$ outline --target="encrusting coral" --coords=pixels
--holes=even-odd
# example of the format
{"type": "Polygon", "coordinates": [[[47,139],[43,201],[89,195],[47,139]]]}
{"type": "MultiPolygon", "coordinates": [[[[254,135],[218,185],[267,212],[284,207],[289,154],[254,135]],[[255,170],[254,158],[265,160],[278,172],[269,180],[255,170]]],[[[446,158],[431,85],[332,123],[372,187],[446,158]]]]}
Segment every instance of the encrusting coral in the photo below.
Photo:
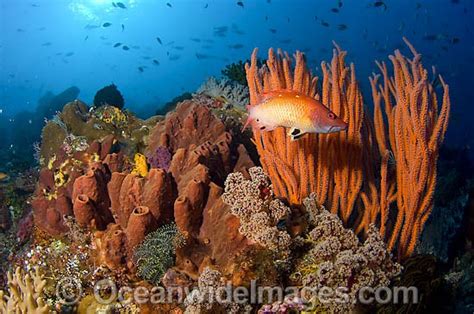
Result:
{"type": "Polygon", "coordinates": [[[137,174],[142,177],[146,177],[148,173],[148,168],[147,161],[146,157],[143,154],[137,153],[134,156],[134,167],[132,171],[133,174],[137,174]]]}
{"type": "Polygon", "coordinates": [[[147,160],[150,164],[151,169],[152,168],[157,168],[162,169],[167,172],[168,172],[170,165],[171,161],[171,157],[172,157],[170,152],[167,148],[163,146],[158,146],[154,152],[150,152],[147,156],[147,160]]]}
{"type": "Polygon", "coordinates": [[[394,65],[394,78],[389,77],[386,64],[378,64],[384,76],[385,85],[378,87],[378,75],[371,78],[375,106],[374,123],[369,119],[364,109],[362,96],[355,77],[355,65],[345,66],[345,53],[337,45],[330,64],[322,63],[321,68],[323,73],[322,88],[318,90],[318,77],[313,76],[307,68],[303,54],[296,52],[294,71],[290,67],[291,60],[288,54],[270,49],[267,64],[260,68],[257,65],[257,49],[253,52],[250,64],[246,65],[251,105],[256,105],[260,94],[275,90],[292,90],[320,100],[336,114],[348,123],[348,131],[331,134],[307,134],[297,141],[291,141],[282,126],[272,131],[253,130],[256,145],[262,165],[272,181],[276,195],[285,199],[291,204],[300,205],[303,199],[312,192],[316,193],[319,202],[340,216],[346,226],[351,225],[359,232],[367,233],[371,223],[378,225],[383,238],[388,240],[390,250],[397,249],[399,258],[404,259],[413,252],[418,238],[433,206],[433,196],[436,179],[436,162],[448,123],[450,103],[448,87],[441,78],[443,92],[442,103],[439,111],[436,92],[427,77],[427,72],[422,66],[420,56],[405,39],[415,56],[412,60],[406,59],[398,50],[390,57],[394,65]],[[397,201],[396,222],[390,220],[391,203],[397,201]],[[385,101],[385,112],[389,125],[386,129],[381,109],[381,99],[385,101]],[[418,182],[416,188],[412,188],[412,182],[418,182]]]}
{"type": "Polygon", "coordinates": [[[8,272],[8,283],[9,293],[7,294],[3,291],[0,290],[0,312],[4,313],[27,314],[31,313],[35,314],[50,313],[50,307],[43,301],[43,290],[46,285],[46,281],[40,273],[38,268],[26,274],[19,268],[17,268],[14,274],[8,272]]]}

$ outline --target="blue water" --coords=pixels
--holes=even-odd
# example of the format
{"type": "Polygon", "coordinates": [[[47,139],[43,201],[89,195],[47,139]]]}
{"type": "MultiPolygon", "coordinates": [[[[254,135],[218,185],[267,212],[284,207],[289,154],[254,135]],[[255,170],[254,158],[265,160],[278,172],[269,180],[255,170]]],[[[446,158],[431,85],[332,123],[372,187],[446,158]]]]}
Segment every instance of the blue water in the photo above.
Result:
{"type": "Polygon", "coordinates": [[[473,0],[386,1],[376,8],[373,0],[353,1],[336,1],[310,0],[306,1],[242,0],[243,7],[233,0],[122,0],[127,9],[112,6],[111,0],[0,0],[0,115],[2,124],[21,110],[34,111],[39,98],[48,91],[58,93],[73,85],[80,89],[79,98],[90,104],[96,91],[112,82],[116,84],[125,97],[126,107],[144,116],[152,114],[166,102],[185,91],[195,91],[208,76],[218,76],[225,65],[248,57],[255,46],[260,48],[260,55],[264,57],[269,47],[280,47],[289,52],[299,49],[306,52],[310,66],[317,73],[321,61],[331,59],[332,39],[349,52],[348,59],[356,64],[357,76],[364,90],[365,100],[369,107],[371,102],[367,78],[376,68],[374,60],[387,60],[388,54],[399,47],[409,54],[401,39],[405,35],[423,55],[425,66],[435,65],[451,87],[453,115],[448,134],[448,142],[454,145],[471,145],[474,133],[470,122],[474,113],[472,102],[474,94],[471,82],[474,71],[473,0]],[[117,43],[131,47],[128,51],[112,46],[117,43]],[[206,59],[198,59],[195,53],[208,55],[206,59]],[[216,34],[219,27],[227,30],[216,34]],[[111,27],[103,27],[103,23],[111,23],[111,27]],[[332,8],[338,8],[339,12],[331,12],[332,8]],[[152,63],[155,58],[160,65],[152,63]],[[324,20],[329,26],[321,25],[324,20]],[[158,44],[157,37],[163,42],[158,44]]]}

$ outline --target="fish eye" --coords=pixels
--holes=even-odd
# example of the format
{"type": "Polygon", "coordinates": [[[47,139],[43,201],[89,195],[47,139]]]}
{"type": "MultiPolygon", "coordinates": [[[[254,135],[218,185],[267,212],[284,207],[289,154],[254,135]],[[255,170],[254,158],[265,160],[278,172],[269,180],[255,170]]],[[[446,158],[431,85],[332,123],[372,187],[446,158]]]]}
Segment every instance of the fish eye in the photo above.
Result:
{"type": "Polygon", "coordinates": [[[335,117],[334,113],[330,112],[330,114],[329,112],[327,116],[329,117],[327,118],[334,119],[335,119],[335,117]]]}
{"type": "Polygon", "coordinates": [[[256,119],[257,122],[259,122],[259,119],[256,119]]]}

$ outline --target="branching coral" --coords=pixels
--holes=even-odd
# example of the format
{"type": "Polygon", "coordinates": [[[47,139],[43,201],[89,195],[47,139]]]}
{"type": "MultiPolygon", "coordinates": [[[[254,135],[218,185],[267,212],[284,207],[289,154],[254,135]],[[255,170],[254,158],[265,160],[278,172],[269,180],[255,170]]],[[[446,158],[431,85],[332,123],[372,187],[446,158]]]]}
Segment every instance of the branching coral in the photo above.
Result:
{"type": "Polygon", "coordinates": [[[291,141],[282,127],[269,131],[253,130],[255,141],[262,165],[272,181],[276,195],[286,199],[291,204],[300,205],[303,199],[312,192],[316,193],[319,203],[326,205],[332,213],[337,213],[346,226],[353,225],[357,232],[368,233],[370,224],[377,224],[384,239],[388,241],[390,250],[398,248],[398,257],[404,259],[412,253],[418,238],[433,206],[433,196],[436,179],[436,166],[437,158],[447,125],[450,105],[448,87],[441,78],[443,89],[442,105],[438,111],[438,100],[434,89],[427,78],[427,72],[421,65],[420,56],[407,41],[415,57],[411,60],[405,59],[398,50],[390,57],[394,66],[395,78],[389,77],[386,64],[378,64],[383,74],[385,84],[378,87],[378,75],[371,78],[375,106],[374,121],[369,120],[364,110],[363,101],[355,76],[354,65],[346,66],[344,60],[346,54],[337,45],[330,64],[322,63],[323,78],[321,92],[317,88],[318,78],[313,76],[307,68],[303,54],[298,51],[295,55],[296,65],[292,71],[288,54],[270,49],[267,64],[259,69],[257,62],[256,49],[252,55],[251,63],[246,65],[251,105],[257,105],[260,93],[283,89],[296,91],[320,100],[349,124],[348,131],[332,134],[308,134],[297,141],[291,141]],[[398,211],[395,223],[390,220],[390,212],[396,199],[398,211]],[[388,128],[385,124],[381,108],[382,99],[385,104],[385,112],[388,128]],[[358,207],[356,211],[356,204],[362,204],[364,208],[358,207]]]}
{"type": "Polygon", "coordinates": [[[318,289],[325,287],[336,289],[343,287],[348,297],[347,302],[339,302],[339,300],[324,300],[328,303],[313,298],[316,307],[321,310],[341,312],[346,312],[353,308],[357,299],[357,294],[362,287],[373,287],[388,286],[392,278],[401,272],[401,266],[391,261],[391,255],[388,251],[375,226],[371,225],[364,243],[360,243],[353,231],[344,227],[340,219],[323,208],[316,205],[316,198],[314,193],[304,201],[306,209],[311,213],[314,227],[310,232],[307,241],[311,247],[296,267],[296,271],[293,277],[301,279],[302,284],[306,287],[313,287],[318,289]]]}
{"type": "Polygon", "coordinates": [[[144,241],[136,248],[134,255],[138,269],[138,275],[154,284],[158,284],[168,268],[172,267],[175,262],[175,249],[178,247],[183,245],[184,239],[180,234],[175,224],[168,224],[147,235],[144,241]]]}
{"type": "Polygon", "coordinates": [[[285,256],[289,253],[289,247],[291,240],[289,234],[285,231],[281,231],[276,227],[279,221],[285,218],[291,210],[279,200],[274,198],[272,189],[268,178],[260,167],[249,168],[250,180],[246,180],[241,172],[231,173],[227,178],[225,184],[225,192],[222,196],[223,201],[231,206],[231,212],[235,215],[240,218],[240,227],[239,231],[248,238],[254,241],[262,246],[285,256]]]}
{"type": "Polygon", "coordinates": [[[348,122],[349,127],[348,131],[335,134],[309,134],[297,141],[291,141],[286,135],[286,131],[282,127],[270,132],[254,130],[255,140],[262,164],[272,181],[277,196],[286,198],[291,204],[301,204],[302,200],[312,192],[317,192],[319,202],[328,204],[332,212],[340,211],[341,216],[346,221],[352,212],[356,198],[362,186],[361,159],[362,161],[361,136],[363,114],[362,98],[356,81],[354,67],[347,68],[344,62],[346,53],[336,48],[330,65],[321,63],[324,76],[322,93],[317,90],[318,77],[313,76],[307,68],[303,54],[298,51],[295,55],[295,69],[290,69],[291,60],[288,55],[280,51],[276,53],[270,48],[267,64],[259,69],[257,65],[257,49],[252,53],[251,64],[246,65],[250,94],[250,103],[254,105],[258,102],[259,94],[270,91],[284,89],[296,91],[321,100],[326,105],[336,114],[348,122]]]}
{"type": "Polygon", "coordinates": [[[248,103],[249,91],[247,87],[243,85],[233,82],[226,78],[219,80],[211,76],[207,81],[203,83],[199,89],[197,90],[197,94],[203,94],[216,99],[221,100],[225,104],[229,104],[235,107],[245,108],[248,103]]]}
{"type": "Polygon", "coordinates": [[[50,240],[49,243],[43,243],[43,245],[39,245],[26,252],[26,259],[24,265],[27,270],[34,270],[38,269],[44,276],[48,283],[42,291],[42,293],[50,306],[54,308],[56,305],[60,305],[61,300],[57,298],[56,291],[56,284],[62,280],[69,280],[81,283],[84,289],[90,287],[94,267],[90,261],[91,253],[91,247],[89,244],[75,243],[58,240],[50,240]]]}
{"type": "Polygon", "coordinates": [[[233,63],[228,65],[221,71],[222,75],[226,76],[228,79],[237,83],[245,86],[247,83],[246,78],[245,67],[245,63],[241,60],[236,63],[233,63]]]}
{"type": "Polygon", "coordinates": [[[8,272],[8,280],[9,294],[5,294],[5,291],[0,291],[0,311],[3,313],[8,313],[23,314],[32,313],[36,314],[49,313],[50,309],[43,299],[43,290],[46,285],[46,281],[40,273],[38,268],[28,274],[24,274],[18,267],[14,274],[8,272]]]}
{"type": "MultiPolygon", "coordinates": [[[[404,39],[414,55],[413,59],[407,59],[397,50],[390,58],[393,64],[394,77],[390,77],[385,63],[376,63],[383,75],[384,85],[378,85],[378,76],[374,75],[371,79],[375,109],[375,131],[379,150],[382,155],[387,151],[392,151],[396,162],[396,198],[398,211],[395,225],[390,236],[389,247],[394,248],[398,241],[398,253],[400,257],[405,258],[413,252],[424,225],[433,208],[437,173],[436,166],[440,147],[443,141],[448,123],[450,108],[449,87],[440,76],[443,91],[442,99],[438,99],[434,88],[428,78],[428,73],[421,63],[421,57],[406,39],[404,39]],[[386,118],[388,122],[388,132],[386,129],[381,106],[383,100],[386,118]]],[[[381,229],[386,230],[388,208],[393,197],[385,192],[390,183],[395,185],[395,181],[388,181],[386,187],[381,186],[380,196],[380,204],[372,202],[371,212],[381,211],[381,229]]],[[[366,201],[366,208],[370,208],[366,201]]]]}

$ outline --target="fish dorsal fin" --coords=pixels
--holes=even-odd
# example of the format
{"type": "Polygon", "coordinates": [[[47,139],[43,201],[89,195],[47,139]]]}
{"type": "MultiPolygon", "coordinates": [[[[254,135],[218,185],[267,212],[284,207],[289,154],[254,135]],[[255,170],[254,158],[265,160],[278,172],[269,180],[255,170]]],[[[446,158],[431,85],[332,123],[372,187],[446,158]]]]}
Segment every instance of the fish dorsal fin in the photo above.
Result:
{"type": "Polygon", "coordinates": [[[291,139],[291,141],[293,141],[297,140],[303,136],[306,133],[301,131],[301,130],[294,127],[293,127],[288,131],[288,135],[291,139]]]}

